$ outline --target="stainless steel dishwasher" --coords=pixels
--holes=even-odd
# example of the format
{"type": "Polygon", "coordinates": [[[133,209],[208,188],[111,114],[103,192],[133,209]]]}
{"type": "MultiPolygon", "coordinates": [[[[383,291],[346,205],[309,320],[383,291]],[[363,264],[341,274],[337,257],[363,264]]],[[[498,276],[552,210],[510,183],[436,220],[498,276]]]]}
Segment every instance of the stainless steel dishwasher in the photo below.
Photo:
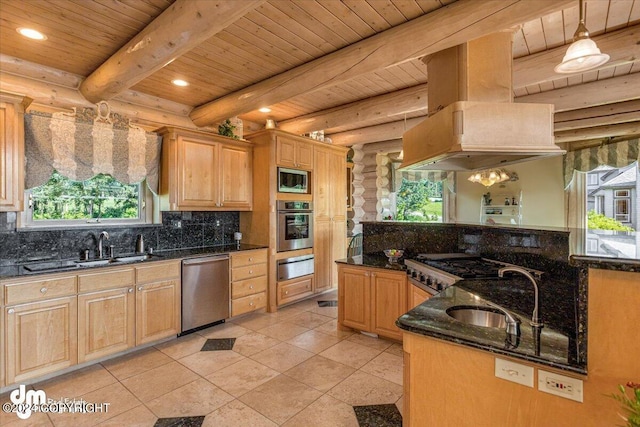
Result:
{"type": "Polygon", "coordinates": [[[229,284],[229,255],[216,255],[183,260],[182,265],[182,333],[221,321],[229,317],[230,311],[229,284]]]}

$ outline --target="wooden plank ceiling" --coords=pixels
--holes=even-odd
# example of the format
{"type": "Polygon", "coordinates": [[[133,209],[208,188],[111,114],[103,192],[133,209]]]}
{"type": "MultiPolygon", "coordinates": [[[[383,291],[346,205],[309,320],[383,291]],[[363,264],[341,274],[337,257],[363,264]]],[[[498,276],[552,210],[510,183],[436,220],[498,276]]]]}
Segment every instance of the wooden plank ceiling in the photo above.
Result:
{"type": "MultiPolygon", "coordinates": [[[[441,13],[458,13],[462,18],[477,0],[268,0],[260,3],[237,19],[230,19],[219,32],[128,88],[117,99],[130,99],[134,93],[151,108],[188,114],[190,110],[299,68],[312,61],[322,70],[322,62],[346,47],[367,43],[367,39],[430,14],[441,13]],[[170,83],[174,78],[189,81],[189,86],[181,88],[170,83]]],[[[549,71],[561,58],[572,39],[578,20],[578,1],[540,0],[551,12],[523,21],[515,20],[513,44],[514,70],[514,96],[515,100],[558,103],[564,111],[580,111],[565,119],[570,125],[555,127],[563,142],[595,139],[592,133],[580,131],[603,125],[602,116],[607,116],[608,137],[620,137],[637,132],[640,116],[636,100],[640,99],[638,80],[640,69],[640,0],[586,0],[586,23],[592,37],[613,51],[611,62],[597,70],[575,75],[559,75],[549,71]],[[591,111],[585,108],[605,103],[611,108],[591,111]],[[600,99],[605,86],[615,99],[600,99]]],[[[0,84],[18,76],[77,89],[81,81],[89,76],[164,12],[178,14],[184,0],[101,0],[0,0],[0,84]],[[47,35],[47,40],[38,42],[26,39],[15,32],[18,27],[32,27],[47,35]]],[[[239,116],[259,128],[268,117],[299,133],[320,130],[335,136],[334,143],[365,143],[399,138],[405,126],[404,120],[426,115],[428,78],[423,61],[407,54],[408,60],[388,64],[334,84],[322,84],[318,89],[291,96],[268,105],[256,105],[239,116]],[[304,125],[315,112],[318,129],[304,125]],[[256,111],[259,106],[270,107],[272,111],[267,114],[256,111]]],[[[476,21],[490,19],[473,10],[468,17],[471,35],[476,21]]],[[[523,0],[484,1],[505,9],[523,0]]],[[[404,42],[408,51],[429,41],[407,38],[404,42]]],[[[446,40],[446,28],[431,31],[446,40]]],[[[210,0],[202,7],[216,7],[217,1],[210,0]]],[[[165,29],[179,34],[182,29],[169,26],[165,29]]],[[[345,66],[352,66],[347,56],[345,66]]],[[[556,122],[564,120],[559,113],[556,122]]]]}

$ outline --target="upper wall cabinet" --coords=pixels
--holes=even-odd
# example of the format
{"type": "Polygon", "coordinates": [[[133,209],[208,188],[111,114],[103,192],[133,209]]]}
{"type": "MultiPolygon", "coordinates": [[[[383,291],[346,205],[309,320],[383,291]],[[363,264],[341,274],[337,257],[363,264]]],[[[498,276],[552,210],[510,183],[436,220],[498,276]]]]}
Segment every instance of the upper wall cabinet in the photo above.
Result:
{"type": "Polygon", "coordinates": [[[24,179],[24,98],[21,96],[0,92],[0,212],[13,211],[21,211],[23,207],[24,179]]]}
{"type": "Polygon", "coordinates": [[[252,144],[219,136],[173,128],[164,128],[159,131],[163,138],[160,192],[161,210],[177,211],[182,210],[252,210],[252,144]]]}
{"type": "Polygon", "coordinates": [[[282,136],[276,136],[276,162],[278,166],[290,167],[300,169],[309,170],[313,170],[313,146],[309,143],[305,141],[300,141],[282,136]]]}

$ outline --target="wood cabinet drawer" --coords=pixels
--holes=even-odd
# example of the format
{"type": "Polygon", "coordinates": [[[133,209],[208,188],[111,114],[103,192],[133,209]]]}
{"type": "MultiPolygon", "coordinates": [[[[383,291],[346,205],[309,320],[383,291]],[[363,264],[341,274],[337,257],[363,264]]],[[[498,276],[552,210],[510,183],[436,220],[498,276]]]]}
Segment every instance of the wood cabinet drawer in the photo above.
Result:
{"type": "Polygon", "coordinates": [[[253,311],[259,309],[266,307],[266,292],[261,292],[256,294],[232,300],[231,306],[231,316],[235,316],[253,311]]]}
{"type": "Polygon", "coordinates": [[[25,302],[38,301],[76,294],[76,275],[71,276],[63,276],[44,278],[35,280],[23,281],[16,283],[9,283],[5,285],[5,305],[11,305],[25,302]]]}
{"type": "Polygon", "coordinates": [[[232,283],[231,292],[231,298],[235,299],[260,292],[266,291],[267,285],[267,276],[259,276],[261,277],[247,279],[235,282],[232,283]]]}
{"type": "Polygon", "coordinates": [[[277,286],[278,290],[277,295],[277,304],[280,305],[299,299],[312,294],[313,292],[313,277],[309,277],[304,279],[294,279],[290,281],[283,282],[279,282],[277,286]]]}
{"type": "Polygon", "coordinates": [[[231,254],[231,267],[233,268],[256,264],[265,263],[267,262],[267,250],[259,250],[257,251],[245,251],[231,254]]]}
{"type": "Polygon", "coordinates": [[[80,293],[125,287],[134,285],[135,276],[133,267],[129,267],[125,268],[111,269],[110,270],[91,273],[86,273],[78,275],[78,292],[80,293]]]}
{"type": "Polygon", "coordinates": [[[251,265],[243,267],[236,268],[232,268],[232,281],[235,282],[241,280],[267,275],[267,264],[258,264],[256,265],[251,265]]]}
{"type": "Polygon", "coordinates": [[[181,271],[181,261],[169,261],[171,262],[154,263],[151,265],[140,266],[135,268],[136,272],[136,283],[145,283],[157,281],[161,281],[180,277],[181,271]]]}

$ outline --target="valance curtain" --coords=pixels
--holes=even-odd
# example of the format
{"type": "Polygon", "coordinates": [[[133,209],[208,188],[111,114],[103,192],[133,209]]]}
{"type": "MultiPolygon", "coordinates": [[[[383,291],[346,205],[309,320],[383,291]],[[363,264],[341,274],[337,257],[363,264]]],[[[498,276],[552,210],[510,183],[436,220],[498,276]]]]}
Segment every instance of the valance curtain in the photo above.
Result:
{"type": "Polygon", "coordinates": [[[455,193],[455,177],[454,172],[440,171],[401,171],[395,168],[394,169],[394,187],[392,191],[397,192],[401,186],[403,178],[409,181],[414,181],[427,180],[433,182],[445,181],[445,184],[451,193],[455,193]]]}
{"type": "Polygon", "coordinates": [[[25,116],[25,150],[26,164],[25,183],[27,188],[33,188],[48,182],[54,170],[73,181],[87,180],[100,173],[109,174],[120,182],[129,184],[141,182],[146,178],[148,187],[157,194],[160,151],[162,138],[154,133],[149,133],[138,127],[130,125],[126,118],[113,114],[107,120],[99,118],[91,108],[75,113],[48,113],[33,111],[25,116]]]}
{"type": "Polygon", "coordinates": [[[617,168],[624,167],[640,160],[639,139],[628,140],[569,152],[564,156],[564,178],[565,190],[569,187],[571,183],[574,171],[587,172],[592,170],[601,165],[608,165],[617,168]]]}

